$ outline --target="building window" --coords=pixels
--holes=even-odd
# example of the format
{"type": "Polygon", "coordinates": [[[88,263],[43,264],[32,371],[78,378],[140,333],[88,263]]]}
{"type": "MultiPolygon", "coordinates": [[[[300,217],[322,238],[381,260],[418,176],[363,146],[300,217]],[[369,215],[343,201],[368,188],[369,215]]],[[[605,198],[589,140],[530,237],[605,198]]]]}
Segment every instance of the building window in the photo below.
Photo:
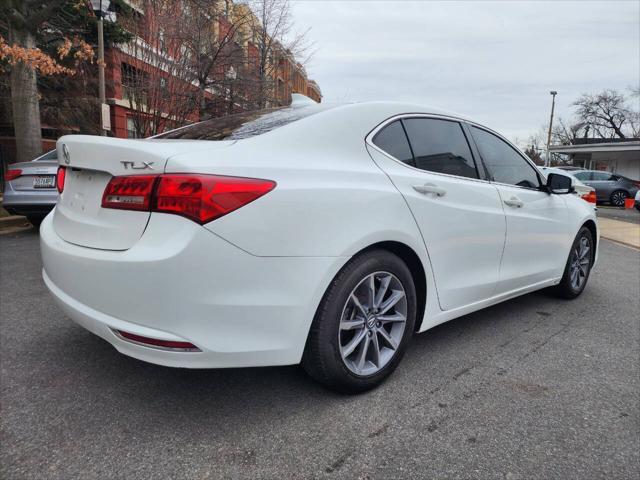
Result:
{"type": "Polygon", "coordinates": [[[163,28],[159,28],[158,36],[159,50],[163,53],[167,53],[167,48],[165,38],[165,32],[163,28]]]}
{"type": "Polygon", "coordinates": [[[126,63],[121,63],[121,70],[122,99],[135,102],[141,105],[147,104],[148,77],[146,73],[126,63]]]}
{"type": "Polygon", "coordinates": [[[127,117],[127,138],[134,139],[139,137],[135,124],[135,120],[131,117],[127,117]]]}

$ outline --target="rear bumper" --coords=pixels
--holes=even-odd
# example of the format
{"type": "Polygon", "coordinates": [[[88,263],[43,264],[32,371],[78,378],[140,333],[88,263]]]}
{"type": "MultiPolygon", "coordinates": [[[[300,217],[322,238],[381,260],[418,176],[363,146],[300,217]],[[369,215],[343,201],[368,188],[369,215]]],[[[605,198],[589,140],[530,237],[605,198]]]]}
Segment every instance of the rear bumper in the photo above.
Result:
{"type": "Polygon", "coordinates": [[[2,206],[10,213],[16,215],[39,215],[44,216],[50,212],[54,207],[56,203],[58,194],[57,190],[27,191],[19,191],[8,188],[4,191],[2,206]]]}
{"type": "Polygon", "coordinates": [[[243,251],[191,221],[174,215],[153,214],[144,234],[135,246],[125,251],[106,251],[82,247],[65,242],[54,231],[51,214],[44,220],[40,231],[44,281],[59,305],[72,320],[112,344],[121,353],[152,363],[174,367],[215,368],[295,364],[300,361],[311,322],[326,287],[344,263],[344,257],[256,257],[243,251]],[[197,346],[201,352],[169,351],[133,343],[115,335],[114,330],[120,330],[142,336],[164,340],[187,341],[197,346]]]}

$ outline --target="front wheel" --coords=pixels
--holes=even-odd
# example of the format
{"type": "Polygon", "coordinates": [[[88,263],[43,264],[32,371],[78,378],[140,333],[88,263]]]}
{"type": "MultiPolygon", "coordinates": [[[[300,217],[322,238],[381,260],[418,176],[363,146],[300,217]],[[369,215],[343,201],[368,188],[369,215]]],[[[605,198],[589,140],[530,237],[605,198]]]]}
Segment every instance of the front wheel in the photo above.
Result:
{"type": "Polygon", "coordinates": [[[555,287],[558,294],[562,297],[572,299],[580,295],[586,286],[589,276],[594,257],[594,241],[590,230],[583,226],[578,233],[572,245],[561,282],[555,287]]]}
{"type": "Polygon", "coordinates": [[[413,334],[416,314],[416,292],[412,276],[407,266],[399,257],[385,250],[374,250],[354,257],[338,274],[327,290],[313,321],[303,358],[303,366],[309,375],[331,389],[346,393],[361,392],[378,386],[397,367],[413,334]]]}

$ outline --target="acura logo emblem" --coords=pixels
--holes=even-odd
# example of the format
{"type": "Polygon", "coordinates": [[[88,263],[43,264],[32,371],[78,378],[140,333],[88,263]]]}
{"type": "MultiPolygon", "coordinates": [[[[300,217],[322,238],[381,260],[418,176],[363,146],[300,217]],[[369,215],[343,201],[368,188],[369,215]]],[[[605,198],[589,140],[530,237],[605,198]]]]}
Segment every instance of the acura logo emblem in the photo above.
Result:
{"type": "Polygon", "coordinates": [[[70,164],[70,155],[69,150],[66,144],[63,144],[62,149],[64,160],[66,164],[70,164]]]}

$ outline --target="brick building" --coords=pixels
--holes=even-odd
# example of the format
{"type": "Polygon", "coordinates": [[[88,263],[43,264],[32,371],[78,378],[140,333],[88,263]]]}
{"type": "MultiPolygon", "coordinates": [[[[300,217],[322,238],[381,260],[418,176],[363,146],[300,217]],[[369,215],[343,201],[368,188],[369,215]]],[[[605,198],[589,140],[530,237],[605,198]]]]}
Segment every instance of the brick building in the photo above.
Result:
{"type": "MultiPolygon", "coordinates": [[[[157,76],[157,68],[162,69],[163,60],[179,58],[182,53],[178,45],[163,45],[162,35],[149,37],[145,34],[140,34],[129,44],[109,49],[105,52],[105,74],[107,86],[106,94],[111,113],[111,135],[122,138],[135,138],[143,135],[134,123],[146,109],[144,102],[136,102],[132,97],[131,91],[139,76],[150,74],[157,76]]],[[[215,116],[232,113],[250,108],[253,93],[248,86],[259,82],[256,70],[259,48],[254,40],[259,33],[260,23],[245,4],[234,5],[230,0],[220,0],[231,16],[231,9],[236,8],[235,14],[250,15],[253,20],[238,30],[231,48],[237,48],[242,62],[234,68],[215,71],[218,77],[228,76],[230,71],[241,72],[243,81],[242,88],[238,88],[239,81],[217,82],[225,84],[225,88],[207,88],[203,95],[215,116]]],[[[323,96],[317,83],[309,78],[304,68],[291,54],[276,42],[272,50],[274,66],[270,70],[275,91],[272,99],[266,106],[290,104],[292,93],[301,93],[320,103],[323,96]]],[[[137,23],[144,26],[139,32],[154,31],[154,19],[144,7],[145,0],[125,0],[134,10],[137,23]]],[[[163,124],[156,129],[155,133],[200,120],[195,110],[190,113],[183,113],[180,118],[165,117],[160,120],[163,124]]],[[[219,16],[212,34],[221,36],[232,26],[226,16],[219,16]]],[[[194,84],[179,86],[183,94],[191,89],[195,96],[199,86],[194,84]]],[[[167,74],[159,80],[167,84],[184,82],[167,74]]],[[[176,8],[181,9],[180,4],[176,1],[176,8]]],[[[185,13],[177,10],[176,15],[185,13]]]]}

